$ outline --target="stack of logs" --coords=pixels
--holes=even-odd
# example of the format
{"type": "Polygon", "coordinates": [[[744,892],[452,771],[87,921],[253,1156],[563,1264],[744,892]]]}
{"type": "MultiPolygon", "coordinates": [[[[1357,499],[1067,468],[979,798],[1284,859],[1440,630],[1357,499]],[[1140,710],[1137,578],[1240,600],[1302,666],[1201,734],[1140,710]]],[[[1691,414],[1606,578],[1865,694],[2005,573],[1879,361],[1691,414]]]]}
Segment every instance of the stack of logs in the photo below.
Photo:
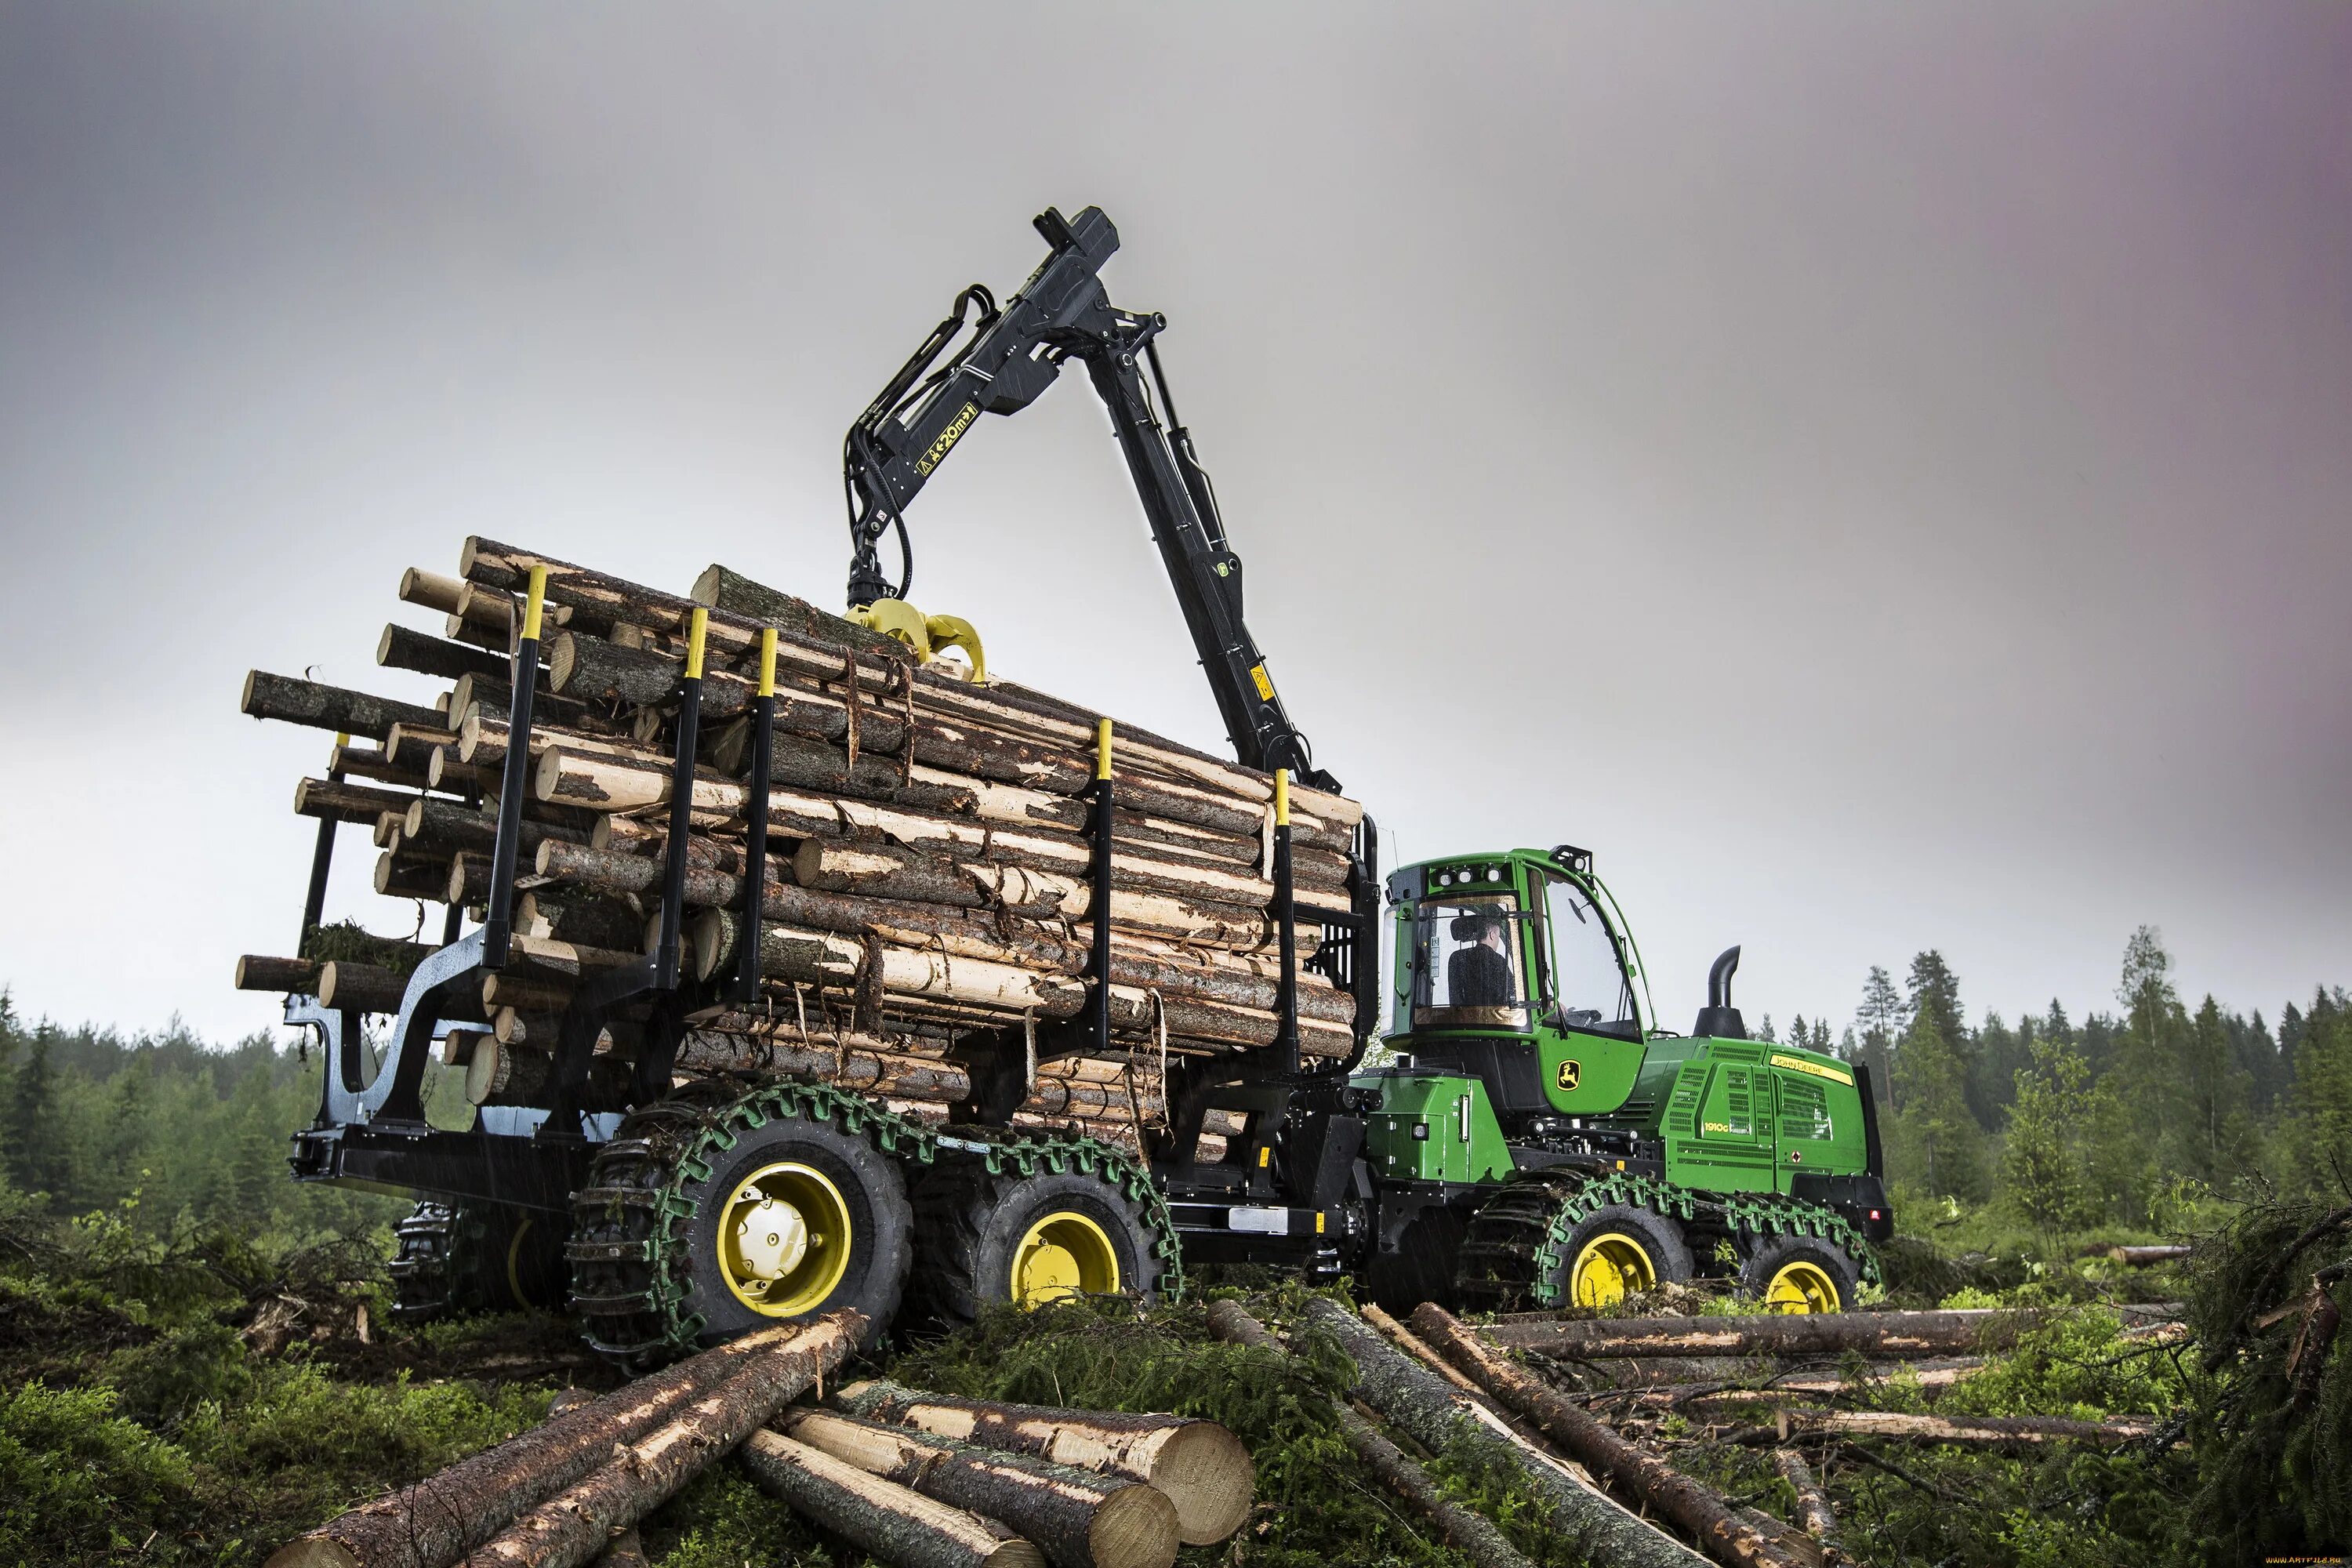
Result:
{"type": "MultiPolygon", "coordinates": [[[[429,707],[255,670],[242,692],[244,712],[339,732],[323,773],[296,786],[296,812],[373,830],[377,891],[480,913],[489,889],[522,592],[533,566],[546,568],[546,615],[533,707],[512,962],[444,1012],[459,1023],[444,1049],[477,1104],[540,1104],[561,1014],[585,979],[646,952],[662,888],[679,687],[693,611],[707,610],[706,663],[681,925],[688,973],[708,981],[733,974],[743,889],[751,720],[762,630],[779,632],[758,1002],[705,1008],[677,1050],[677,1074],[818,1075],[930,1118],[974,1097],[975,1038],[1027,1059],[1036,1028],[1079,1016],[1089,994],[1095,714],[1038,691],[919,665],[907,647],[715,565],[682,597],[479,538],[467,540],[455,578],[407,571],[399,597],[446,616],[438,637],[396,624],[383,628],[377,660],[451,683],[429,707]]],[[[1109,1058],[1049,1053],[1025,1078],[1014,1124],[1069,1126],[1137,1149],[1165,1119],[1160,1090],[1169,1059],[1265,1048],[1277,1037],[1278,940],[1271,917],[1272,777],[1122,726],[1116,731],[1109,1010],[1118,1047],[1109,1058]]],[[[378,963],[247,956],[238,965],[241,988],[314,994],[326,1006],[394,1012],[425,947],[389,944],[378,963]]],[[[1297,785],[1290,790],[1294,882],[1301,907],[1343,910],[1358,805],[1297,785]]],[[[1297,922],[1299,1048],[1307,1058],[1342,1058],[1353,1046],[1351,997],[1310,968],[1321,925],[1306,914],[1297,922]]],[[[599,1037],[591,1094],[618,1095],[640,1041],[626,1014],[599,1037]]],[[[1201,1157],[1217,1158],[1229,1126],[1211,1123],[1201,1157]]]]}
{"type": "Polygon", "coordinates": [[[1253,1506],[1254,1461],[1225,1427],[1193,1418],[1000,1405],[867,1382],[837,1391],[831,1410],[791,1403],[841,1362],[863,1321],[845,1311],[803,1326],[767,1329],[597,1398],[559,1406],[542,1426],[345,1514],[279,1549],[268,1568],[617,1568],[644,1561],[634,1537],[638,1521],[719,1458],[734,1452],[754,1481],[834,1535],[900,1568],[1171,1568],[1181,1545],[1222,1542],[1242,1525],[1253,1506]]]}

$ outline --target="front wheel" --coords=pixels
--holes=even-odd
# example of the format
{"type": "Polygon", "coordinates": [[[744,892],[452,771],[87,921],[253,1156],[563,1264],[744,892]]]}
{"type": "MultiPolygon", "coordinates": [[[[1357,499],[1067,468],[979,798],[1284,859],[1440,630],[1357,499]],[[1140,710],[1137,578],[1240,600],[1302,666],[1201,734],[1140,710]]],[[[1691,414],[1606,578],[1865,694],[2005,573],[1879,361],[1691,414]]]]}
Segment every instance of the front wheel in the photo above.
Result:
{"type": "Polygon", "coordinates": [[[1792,1236],[1761,1237],[1743,1260],[1739,1275],[1740,1293],[1757,1300],[1763,1311],[1786,1314],[1842,1312],[1857,1300],[1860,1269],[1843,1247],[1821,1238],[1792,1236]]]}
{"type": "Polygon", "coordinates": [[[1693,1274],[1693,1259],[1679,1226],[1648,1209],[1620,1203],[1601,1207],[1580,1220],[1556,1248],[1538,1283],[1538,1295],[1549,1305],[1608,1310],[1618,1306],[1626,1297],[1652,1290],[1665,1283],[1687,1284],[1693,1274]]]}

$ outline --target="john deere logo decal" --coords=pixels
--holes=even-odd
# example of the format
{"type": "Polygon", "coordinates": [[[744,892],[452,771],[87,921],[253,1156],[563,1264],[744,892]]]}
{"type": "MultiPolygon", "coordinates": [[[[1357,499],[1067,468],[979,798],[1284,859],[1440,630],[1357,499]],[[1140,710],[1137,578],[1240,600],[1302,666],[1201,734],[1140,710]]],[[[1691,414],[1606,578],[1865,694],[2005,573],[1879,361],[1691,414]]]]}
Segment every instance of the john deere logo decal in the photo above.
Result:
{"type": "Polygon", "coordinates": [[[1580,1064],[1575,1060],[1566,1060],[1561,1063],[1557,1071],[1557,1085],[1562,1091],[1572,1091],[1577,1089],[1580,1075],[1580,1064]]]}

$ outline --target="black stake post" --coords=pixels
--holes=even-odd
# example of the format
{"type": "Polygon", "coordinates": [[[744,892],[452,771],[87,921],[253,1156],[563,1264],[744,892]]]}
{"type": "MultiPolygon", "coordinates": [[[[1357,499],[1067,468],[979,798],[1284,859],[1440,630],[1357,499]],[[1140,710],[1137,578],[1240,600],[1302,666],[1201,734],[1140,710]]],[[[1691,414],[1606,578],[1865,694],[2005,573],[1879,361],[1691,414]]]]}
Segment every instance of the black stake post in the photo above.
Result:
{"type": "Polygon", "coordinates": [[[685,675],[681,682],[665,861],[664,892],[656,959],[655,987],[674,991],[678,984],[680,936],[688,845],[690,832],[708,611],[698,605],[692,610],[685,675]]]}
{"type": "Polygon", "coordinates": [[[530,734],[547,572],[544,564],[534,564],[530,571],[522,632],[513,659],[507,754],[504,760],[488,906],[485,923],[481,967],[492,971],[503,970],[510,954],[511,912],[520,836],[520,817],[524,795],[531,782],[530,734]]]}
{"type": "Polygon", "coordinates": [[[1278,1028],[1276,1043],[1277,1059],[1286,1074],[1300,1072],[1300,1045],[1297,1023],[1296,914],[1292,864],[1292,829],[1289,817],[1289,769],[1277,769],[1274,775],[1274,911],[1277,925],[1279,965],[1278,995],[1278,1028]]]}
{"type": "MultiPolygon", "coordinates": [[[[322,816],[318,826],[313,863],[304,908],[301,931],[294,952],[297,957],[306,956],[310,936],[321,921],[338,824],[332,816],[322,816]]],[[[342,783],[346,775],[341,767],[331,767],[327,775],[331,782],[342,783]]],[[[349,733],[337,733],[336,742],[337,753],[349,743],[349,733]]]]}
{"type": "Polygon", "coordinates": [[[1112,759],[1112,720],[1099,719],[1097,732],[1097,761],[1092,831],[1094,843],[1091,879],[1092,942],[1088,967],[1095,985],[1088,1003],[1089,1027],[1096,1054],[1108,1055],[1110,1042],[1111,907],[1112,862],[1114,848],[1112,759]]]}
{"type": "Polygon", "coordinates": [[[767,858],[777,640],[774,627],[762,630],[758,690],[751,713],[751,765],[742,900],[737,921],[737,966],[730,999],[741,1005],[754,1002],[760,994],[760,955],[767,858]]]}

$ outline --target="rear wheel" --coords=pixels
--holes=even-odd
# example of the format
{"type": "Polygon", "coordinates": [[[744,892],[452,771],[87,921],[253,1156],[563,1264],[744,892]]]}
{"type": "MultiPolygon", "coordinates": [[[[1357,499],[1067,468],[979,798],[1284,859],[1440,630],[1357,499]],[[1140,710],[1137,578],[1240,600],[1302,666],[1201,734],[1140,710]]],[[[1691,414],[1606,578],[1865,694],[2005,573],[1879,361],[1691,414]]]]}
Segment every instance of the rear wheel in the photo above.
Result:
{"type": "Polygon", "coordinates": [[[567,1274],[562,1249],[567,1227],[560,1216],[520,1209],[427,1199],[395,1226],[396,1252],[387,1268],[394,1282],[393,1317],[404,1323],[421,1323],[473,1312],[548,1309],[562,1303],[567,1274]]]}
{"type": "Polygon", "coordinates": [[[1743,1260],[1739,1277],[1741,1293],[1756,1299],[1764,1311],[1790,1314],[1845,1311],[1856,1300],[1861,1270],[1842,1247],[1820,1238],[1794,1236],[1770,1236],[1759,1238],[1743,1260]]]}
{"type": "Polygon", "coordinates": [[[634,1114],[599,1152],[587,1187],[575,1196],[573,1307],[586,1321],[592,1345],[631,1370],[641,1370],[779,1321],[801,1321],[851,1307],[866,1316],[868,1344],[885,1331],[898,1310],[911,1259],[911,1214],[900,1169],[864,1135],[760,1093],[713,1105],[705,1092],[683,1093],[634,1114]]]}
{"type": "Polygon", "coordinates": [[[1031,1308],[1082,1295],[1130,1294],[1149,1303],[1158,1296],[1160,1262],[1150,1215],[1114,1183],[1079,1171],[990,1175],[977,1161],[942,1160],[918,1186],[915,1202],[919,1259],[912,1290],[925,1310],[947,1321],[971,1321],[984,1305],[1008,1302],[1031,1308]]]}

